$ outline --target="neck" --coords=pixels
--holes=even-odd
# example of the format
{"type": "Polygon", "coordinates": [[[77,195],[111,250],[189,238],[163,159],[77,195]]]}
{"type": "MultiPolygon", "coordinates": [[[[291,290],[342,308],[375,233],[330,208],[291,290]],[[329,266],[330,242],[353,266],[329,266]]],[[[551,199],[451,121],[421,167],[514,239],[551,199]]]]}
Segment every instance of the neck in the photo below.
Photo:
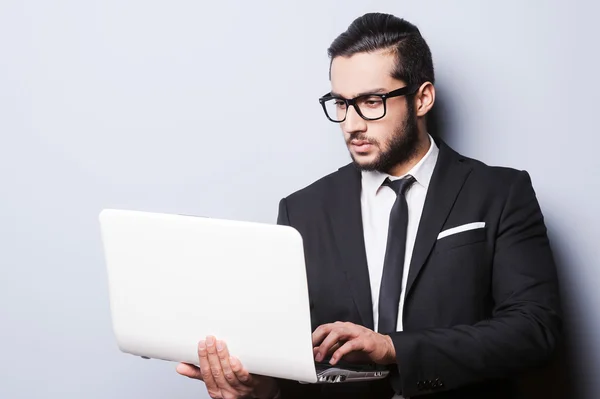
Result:
{"type": "Polygon", "coordinates": [[[388,173],[393,176],[403,176],[421,160],[427,153],[431,145],[429,136],[427,133],[419,134],[420,138],[413,155],[410,159],[402,163],[395,165],[388,173]]]}

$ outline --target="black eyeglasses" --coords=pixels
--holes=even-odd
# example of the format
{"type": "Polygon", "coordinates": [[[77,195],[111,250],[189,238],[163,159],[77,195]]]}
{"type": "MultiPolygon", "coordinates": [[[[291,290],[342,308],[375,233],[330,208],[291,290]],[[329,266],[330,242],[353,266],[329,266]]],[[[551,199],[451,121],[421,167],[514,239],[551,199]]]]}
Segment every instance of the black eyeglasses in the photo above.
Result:
{"type": "Polygon", "coordinates": [[[386,100],[389,98],[413,94],[416,92],[419,86],[415,85],[411,85],[400,88],[387,93],[378,93],[366,94],[350,99],[346,99],[333,95],[329,93],[318,99],[322,106],[327,118],[333,122],[338,123],[342,122],[346,119],[348,108],[353,105],[356,111],[363,119],[371,121],[383,118],[386,114],[387,109],[386,100]]]}

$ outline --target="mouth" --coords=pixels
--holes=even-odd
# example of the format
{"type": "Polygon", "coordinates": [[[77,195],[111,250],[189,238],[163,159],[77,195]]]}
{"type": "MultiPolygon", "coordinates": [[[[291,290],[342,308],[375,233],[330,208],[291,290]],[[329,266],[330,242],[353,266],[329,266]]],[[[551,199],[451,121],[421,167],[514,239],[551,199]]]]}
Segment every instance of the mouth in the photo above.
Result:
{"type": "Polygon", "coordinates": [[[351,140],[350,143],[351,147],[358,153],[364,153],[369,151],[373,146],[374,145],[365,140],[351,140]]]}

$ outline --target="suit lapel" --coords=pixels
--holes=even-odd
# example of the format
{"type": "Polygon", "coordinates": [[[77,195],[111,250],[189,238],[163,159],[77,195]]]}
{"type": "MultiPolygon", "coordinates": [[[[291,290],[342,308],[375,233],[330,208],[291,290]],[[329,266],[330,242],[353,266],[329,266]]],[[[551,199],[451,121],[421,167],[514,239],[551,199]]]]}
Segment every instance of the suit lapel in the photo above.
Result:
{"type": "Polygon", "coordinates": [[[421,270],[427,259],[462,187],[471,170],[470,166],[463,162],[463,158],[439,139],[439,150],[438,159],[429,186],[417,234],[409,271],[405,296],[409,295],[421,270]]]}
{"type": "Polygon", "coordinates": [[[341,257],[341,265],[345,273],[356,305],[364,326],[373,330],[374,326],[370,282],[364,240],[360,198],[361,194],[361,173],[351,164],[350,164],[340,169],[340,179],[337,179],[330,198],[332,202],[329,211],[331,218],[332,232],[341,257]]]}

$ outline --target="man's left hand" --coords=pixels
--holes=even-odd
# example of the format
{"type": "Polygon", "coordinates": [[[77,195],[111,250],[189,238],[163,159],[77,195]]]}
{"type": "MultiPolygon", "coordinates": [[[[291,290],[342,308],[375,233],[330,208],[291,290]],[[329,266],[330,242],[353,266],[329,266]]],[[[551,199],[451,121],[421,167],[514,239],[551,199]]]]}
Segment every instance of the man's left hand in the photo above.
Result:
{"type": "Polygon", "coordinates": [[[316,361],[321,362],[327,355],[332,354],[330,364],[335,365],[342,357],[351,362],[372,362],[386,365],[396,363],[396,354],[393,342],[390,336],[377,333],[365,327],[351,323],[345,322],[337,322],[320,326],[313,332],[313,343],[316,361]]]}

